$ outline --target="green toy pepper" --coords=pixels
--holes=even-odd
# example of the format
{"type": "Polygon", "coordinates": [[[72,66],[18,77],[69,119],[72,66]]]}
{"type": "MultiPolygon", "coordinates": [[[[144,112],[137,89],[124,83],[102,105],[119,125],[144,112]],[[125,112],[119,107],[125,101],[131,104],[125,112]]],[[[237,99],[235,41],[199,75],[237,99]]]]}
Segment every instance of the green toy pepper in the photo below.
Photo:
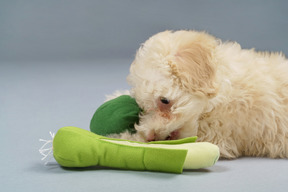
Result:
{"type": "Polygon", "coordinates": [[[118,134],[126,131],[127,129],[131,133],[135,133],[136,131],[134,127],[134,124],[139,122],[139,114],[141,110],[136,102],[134,98],[133,98],[128,95],[123,95],[116,98],[106,102],[99,107],[94,114],[91,120],[90,125],[90,130],[96,134],[106,136],[112,134],[118,134]]]}

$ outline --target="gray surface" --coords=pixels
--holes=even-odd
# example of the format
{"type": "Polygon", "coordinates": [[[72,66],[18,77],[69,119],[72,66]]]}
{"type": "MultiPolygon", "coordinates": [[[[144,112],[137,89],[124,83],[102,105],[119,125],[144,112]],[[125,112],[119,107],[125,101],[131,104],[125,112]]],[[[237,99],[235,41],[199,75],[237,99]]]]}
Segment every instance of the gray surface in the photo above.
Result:
{"type": "Polygon", "coordinates": [[[103,102],[104,96],[116,89],[125,89],[129,88],[125,82],[125,80],[131,60],[100,60],[92,62],[72,63],[59,62],[55,63],[2,63],[0,75],[1,96],[0,94],[1,112],[0,120],[1,134],[0,144],[1,148],[0,171],[0,181],[1,191],[73,191],[152,191],[263,191],[287,191],[288,171],[288,161],[259,158],[246,158],[230,161],[220,161],[213,167],[196,171],[187,171],[180,175],[174,174],[105,169],[85,170],[65,170],[56,165],[45,166],[40,160],[41,156],[37,153],[42,144],[37,140],[40,138],[49,139],[49,131],[55,132],[63,126],[75,126],[85,129],[89,129],[89,122],[96,108],[103,102]]]}
{"type": "Polygon", "coordinates": [[[190,29],[205,30],[225,40],[238,41],[244,47],[250,48],[255,47],[261,50],[283,51],[287,55],[288,33],[288,1],[284,0],[196,0],[147,0],[143,1],[125,0],[54,0],[0,0],[0,60],[16,60],[31,59],[36,60],[71,59],[85,59],[127,57],[131,58],[140,44],[153,34],[168,29],[190,29]]]}
{"type": "Polygon", "coordinates": [[[185,172],[181,175],[108,169],[71,171],[63,169],[56,165],[44,166],[37,151],[41,146],[38,138],[49,139],[49,131],[56,132],[59,128],[70,125],[88,129],[89,122],[96,108],[103,102],[105,94],[109,94],[118,89],[130,89],[125,80],[133,56],[140,43],[154,33],[168,29],[195,29],[206,30],[221,38],[239,41],[243,47],[265,50],[283,51],[287,56],[288,52],[288,23],[287,1],[216,1],[162,1],[139,1],[125,0],[121,1],[65,0],[34,0],[9,0],[0,2],[0,152],[0,191],[148,191],[288,191],[288,160],[276,160],[261,158],[243,158],[231,161],[220,161],[213,167],[203,170],[185,172]]]}

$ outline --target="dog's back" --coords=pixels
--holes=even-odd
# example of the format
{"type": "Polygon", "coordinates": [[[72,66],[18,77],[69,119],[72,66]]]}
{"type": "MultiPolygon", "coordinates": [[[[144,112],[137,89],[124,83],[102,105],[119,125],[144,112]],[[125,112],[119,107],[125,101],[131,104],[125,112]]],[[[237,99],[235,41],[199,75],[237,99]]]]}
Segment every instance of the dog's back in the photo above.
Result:
{"type": "Polygon", "coordinates": [[[211,104],[215,105],[214,109],[199,121],[199,139],[202,141],[209,141],[218,144],[221,150],[222,157],[233,158],[244,155],[251,156],[266,156],[274,158],[279,157],[288,157],[288,62],[282,54],[274,53],[262,53],[251,50],[244,50],[236,43],[225,43],[219,45],[216,52],[219,59],[218,66],[216,73],[216,80],[222,82],[217,96],[211,100],[211,104]]]}

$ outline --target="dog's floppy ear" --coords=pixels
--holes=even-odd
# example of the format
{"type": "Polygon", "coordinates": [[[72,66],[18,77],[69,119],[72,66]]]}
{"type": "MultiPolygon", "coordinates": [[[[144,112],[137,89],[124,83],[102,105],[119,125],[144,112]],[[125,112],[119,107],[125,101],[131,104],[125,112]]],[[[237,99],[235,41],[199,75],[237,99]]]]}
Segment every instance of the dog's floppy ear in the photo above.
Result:
{"type": "Polygon", "coordinates": [[[177,35],[175,31],[176,38],[178,36],[180,37],[176,40],[179,44],[178,45],[176,54],[174,56],[174,61],[170,63],[170,65],[172,72],[178,79],[182,87],[192,92],[197,92],[199,91],[205,94],[206,96],[211,97],[216,94],[216,89],[214,84],[215,68],[215,63],[213,58],[213,54],[216,44],[215,38],[207,34],[202,32],[186,31],[179,31],[177,35]]]}

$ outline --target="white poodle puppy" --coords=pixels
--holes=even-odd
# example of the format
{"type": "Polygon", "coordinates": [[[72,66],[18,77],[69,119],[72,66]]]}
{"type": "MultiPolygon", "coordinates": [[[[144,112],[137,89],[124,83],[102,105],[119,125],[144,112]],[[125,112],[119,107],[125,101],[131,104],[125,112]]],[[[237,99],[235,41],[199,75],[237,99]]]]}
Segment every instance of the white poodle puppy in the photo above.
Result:
{"type": "Polygon", "coordinates": [[[197,135],[200,142],[204,141],[213,143],[219,146],[222,158],[235,158],[241,156],[264,156],[274,158],[288,158],[288,62],[281,53],[256,52],[252,49],[248,50],[242,49],[239,44],[230,42],[224,43],[207,33],[194,31],[166,31],[157,34],[148,39],[139,49],[135,59],[131,66],[128,81],[132,85],[131,94],[144,111],[140,116],[140,123],[134,126],[138,132],[134,136],[124,132],[119,138],[136,140],[144,142],[158,140],[178,139],[197,135]]]}

